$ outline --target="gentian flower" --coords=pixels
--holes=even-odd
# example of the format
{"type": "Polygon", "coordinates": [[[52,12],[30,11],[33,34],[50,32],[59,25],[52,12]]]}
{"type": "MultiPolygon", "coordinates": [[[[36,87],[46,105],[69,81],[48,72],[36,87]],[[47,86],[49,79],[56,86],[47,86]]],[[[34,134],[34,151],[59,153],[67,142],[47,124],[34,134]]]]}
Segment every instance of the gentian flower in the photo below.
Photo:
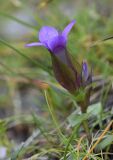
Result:
{"type": "Polygon", "coordinates": [[[61,50],[65,48],[66,48],[67,41],[68,39],[68,35],[70,31],[75,23],[75,21],[74,19],[71,23],[66,26],[62,32],[58,32],[54,27],[49,26],[45,26],[40,29],[39,34],[39,42],[34,42],[26,45],[26,47],[40,46],[44,46],[46,48],[51,52],[55,54],[58,54],[60,51],[61,50]]]}
{"type": "Polygon", "coordinates": [[[50,53],[52,59],[52,63],[55,76],[58,82],[66,89],[71,93],[73,94],[77,91],[82,87],[82,88],[86,87],[86,85],[90,83],[91,79],[91,77],[88,70],[87,63],[85,62],[82,63],[82,67],[75,59],[74,61],[67,50],[67,47],[68,35],[75,23],[75,20],[73,20],[66,26],[62,32],[61,31],[57,31],[54,27],[49,26],[45,26],[40,29],[39,34],[39,42],[35,42],[27,44],[26,47],[42,46],[46,48],[47,48],[50,53]]]}

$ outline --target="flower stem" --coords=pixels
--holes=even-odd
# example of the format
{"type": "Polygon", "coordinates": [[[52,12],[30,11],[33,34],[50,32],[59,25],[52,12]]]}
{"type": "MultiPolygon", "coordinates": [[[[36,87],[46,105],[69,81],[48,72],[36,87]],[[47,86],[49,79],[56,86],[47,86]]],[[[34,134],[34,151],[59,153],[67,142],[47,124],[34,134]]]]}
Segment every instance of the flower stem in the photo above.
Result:
{"type": "MultiPolygon", "coordinates": [[[[86,113],[88,106],[89,102],[90,92],[86,92],[84,96],[82,101],[80,102],[80,106],[82,114],[86,113]]],[[[82,122],[83,126],[83,127],[86,133],[89,143],[90,145],[91,141],[91,137],[90,130],[88,123],[88,120],[86,119],[82,122]]]]}
{"type": "Polygon", "coordinates": [[[87,136],[89,143],[91,142],[91,138],[90,131],[88,124],[88,122],[89,121],[85,120],[83,122],[83,127],[87,135],[87,136]]]}
{"type": "Polygon", "coordinates": [[[44,90],[44,93],[47,104],[49,111],[53,121],[58,133],[59,138],[62,140],[63,140],[63,135],[58,124],[55,114],[54,115],[53,110],[50,103],[49,98],[47,94],[47,92],[48,91],[44,90]]]}

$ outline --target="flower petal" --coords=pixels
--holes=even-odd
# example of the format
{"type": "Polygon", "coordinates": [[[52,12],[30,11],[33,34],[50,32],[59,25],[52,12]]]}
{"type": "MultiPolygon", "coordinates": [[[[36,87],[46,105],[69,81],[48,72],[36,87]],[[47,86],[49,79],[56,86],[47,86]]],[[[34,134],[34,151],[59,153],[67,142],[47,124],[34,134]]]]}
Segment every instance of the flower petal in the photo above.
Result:
{"type": "Polygon", "coordinates": [[[87,81],[89,75],[88,66],[86,61],[83,61],[82,66],[82,75],[85,81],[87,81]]]}
{"type": "Polygon", "coordinates": [[[40,46],[44,46],[44,47],[46,46],[42,43],[38,42],[35,42],[27,44],[24,46],[29,47],[40,46]]]}
{"type": "MultiPolygon", "coordinates": [[[[57,54],[57,52],[60,48],[63,49],[61,48],[66,48],[66,40],[62,35],[58,35],[60,36],[57,36],[52,39],[48,42],[48,46],[53,53],[56,54],[57,54]]],[[[59,51],[58,53],[60,53],[59,51]]]]}
{"type": "Polygon", "coordinates": [[[59,35],[58,34],[57,30],[53,27],[47,26],[45,26],[41,28],[39,32],[39,39],[41,43],[43,43],[47,46],[49,41],[55,37],[59,35]]]}
{"type": "Polygon", "coordinates": [[[64,29],[62,33],[62,34],[67,40],[67,37],[69,33],[76,21],[74,20],[70,22],[64,29]]]}

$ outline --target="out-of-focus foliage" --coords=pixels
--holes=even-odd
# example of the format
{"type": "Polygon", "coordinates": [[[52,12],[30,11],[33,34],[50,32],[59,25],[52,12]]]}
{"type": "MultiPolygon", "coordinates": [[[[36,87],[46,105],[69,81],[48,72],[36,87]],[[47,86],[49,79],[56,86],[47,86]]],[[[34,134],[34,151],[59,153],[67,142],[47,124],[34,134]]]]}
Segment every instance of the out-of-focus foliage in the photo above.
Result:
{"type": "MultiPolygon", "coordinates": [[[[12,157],[12,160],[32,157],[32,159],[48,159],[63,158],[67,155],[69,160],[75,160],[75,157],[82,158],[85,156],[89,147],[87,141],[84,137],[84,133],[82,127],[81,127],[80,131],[73,130],[73,126],[79,126],[87,117],[89,120],[89,124],[94,143],[112,118],[113,110],[112,111],[113,102],[112,97],[113,93],[112,88],[113,66],[113,40],[101,41],[103,39],[113,35],[113,0],[108,0],[99,1],[87,0],[85,1],[79,0],[1,0],[0,2],[0,160],[7,159],[7,157],[12,157]],[[69,51],[75,59],[81,63],[83,59],[87,60],[89,65],[92,69],[94,75],[102,76],[97,84],[94,84],[94,91],[91,100],[91,105],[95,108],[89,109],[88,113],[81,116],[80,111],[73,97],[57,83],[53,75],[51,61],[49,52],[42,47],[25,48],[25,44],[34,41],[38,41],[38,30],[44,25],[55,26],[58,30],[62,30],[72,19],[76,19],[76,24],[69,35],[68,46],[69,51]],[[97,106],[99,110],[95,110],[97,106]],[[91,111],[95,114],[90,114],[91,111]]],[[[113,153],[112,149],[113,145],[109,139],[113,139],[111,128],[95,150],[99,150],[97,155],[92,153],[90,155],[92,159],[96,158],[101,160],[103,155],[105,160],[113,158],[110,154],[102,155],[101,149],[106,152],[108,151],[113,153]]]]}

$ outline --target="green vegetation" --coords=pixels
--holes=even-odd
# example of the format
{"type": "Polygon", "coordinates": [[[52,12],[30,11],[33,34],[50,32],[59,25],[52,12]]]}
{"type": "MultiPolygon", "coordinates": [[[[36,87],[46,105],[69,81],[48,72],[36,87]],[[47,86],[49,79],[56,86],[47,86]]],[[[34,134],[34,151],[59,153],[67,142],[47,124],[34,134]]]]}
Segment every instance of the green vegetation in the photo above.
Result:
{"type": "Polygon", "coordinates": [[[5,1],[1,0],[0,9],[0,21],[1,25],[0,30],[0,160],[72,160],[88,160],[88,156],[90,160],[113,160],[113,88],[112,86],[113,78],[113,6],[112,0],[106,0],[89,3],[88,2],[69,0],[42,0],[38,1],[32,0],[13,0],[5,1]],[[93,76],[92,91],[89,105],[86,113],[81,114],[80,107],[77,101],[77,97],[80,101],[81,93],[74,97],[59,85],[54,76],[51,63],[51,58],[49,53],[44,47],[39,47],[25,48],[25,44],[39,40],[37,35],[40,28],[45,25],[53,26],[60,30],[62,30],[72,19],[76,19],[76,23],[69,35],[68,44],[68,49],[70,53],[75,59],[81,63],[83,59],[87,60],[89,68],[92,70],[93,76]],[[91,141],[89,141],[82,125],[83,121],[88,121],[88,125],[90,129],[91,141]]]}

